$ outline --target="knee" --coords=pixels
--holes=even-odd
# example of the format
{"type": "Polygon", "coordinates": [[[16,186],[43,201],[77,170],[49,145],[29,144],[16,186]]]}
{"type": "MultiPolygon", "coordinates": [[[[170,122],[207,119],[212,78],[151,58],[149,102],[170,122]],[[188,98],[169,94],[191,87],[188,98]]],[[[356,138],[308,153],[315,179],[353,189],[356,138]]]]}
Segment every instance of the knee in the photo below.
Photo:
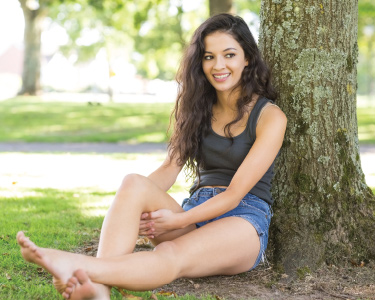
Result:
{"type": "Polygon", "coordinates": [[[172,241],[164,241],[156,246],[154,249],[155,252],[161,255],[164,255],[170,259],[172,259],[175,257],[177,257],[178,249],[176,244],[172,241]]]}
{"type": "Polygon", "coordinates": [[[146,180],[146,177],[143,176],[138,174],[127,174],[123,179],[120,188],[120,190],[127,190],[136,188],[144,184],[146,180]]]}
{"type": "Polygon", "coordinates": [[[155,254],[159,256],[159,257],[163,262],[163,267],[167,269],[170,277],[169,280],[172,281],[177,278],[181,277],[183,267],[183,263],[181,263],[181,255],[180,257],[178,246],[172,241],[164,241],[156,246],[154,249],[155,254]]]}

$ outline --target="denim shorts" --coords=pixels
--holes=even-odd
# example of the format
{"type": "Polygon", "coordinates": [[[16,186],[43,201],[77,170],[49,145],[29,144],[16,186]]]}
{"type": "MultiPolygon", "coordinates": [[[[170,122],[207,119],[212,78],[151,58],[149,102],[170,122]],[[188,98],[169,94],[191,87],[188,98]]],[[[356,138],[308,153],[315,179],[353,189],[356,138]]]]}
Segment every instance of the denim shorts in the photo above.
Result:
{"type": "MultiPolygon", "coordinates": [[[[248,192],[236,208],[220,216],[213,219],[197,223],[197,228],[201,227],[211,222],[227,217],[240,217],[251,223],[257,231],[260,241],[260,251],[255,263],[250,270],[255,268],[261,261],[265,262],[265,253],[268,242],[268,234],[270,223],[272,216],[272,210],[269,204],[255,195],[248,192]]],[[[182,207],[185,211],[189,210],[226,190],[226,188],[208,187],[210,188],[203,187],[195,191],[190,198],[183,199],[182,207]]]]}

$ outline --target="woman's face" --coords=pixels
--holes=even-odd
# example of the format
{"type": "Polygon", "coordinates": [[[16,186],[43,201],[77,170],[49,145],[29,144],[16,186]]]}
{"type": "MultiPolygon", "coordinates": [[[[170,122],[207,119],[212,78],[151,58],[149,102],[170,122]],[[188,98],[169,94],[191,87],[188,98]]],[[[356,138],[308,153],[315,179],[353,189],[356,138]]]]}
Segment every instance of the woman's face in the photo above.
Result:
{"type": "Polygon", "coordinates": [[[205,37],[204,42],[205,52],[202,63],[203,70],[206,77],[216,90],[218,95],[228,95],[233,89],[239,81],[241,77],[243,69],[248,65],[248,63],[241,45],[229,34],[221,32],[215,32],[205,37]]]}

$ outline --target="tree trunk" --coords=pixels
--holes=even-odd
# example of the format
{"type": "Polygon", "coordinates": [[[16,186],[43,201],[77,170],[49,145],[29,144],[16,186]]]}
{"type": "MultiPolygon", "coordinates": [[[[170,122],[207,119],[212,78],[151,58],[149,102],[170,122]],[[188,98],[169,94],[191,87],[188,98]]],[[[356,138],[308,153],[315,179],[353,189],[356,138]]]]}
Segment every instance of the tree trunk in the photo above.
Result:
{"type": "Polygon", "coordinates": [[[19,0],[23,11],[25,21],[24,42],[24,58],[22,80],[22,87],[19,94],[24,95],[36,95],[40,90],[40,80],[41,58],[41,42],[42,24],[46,14],[46,10],[41,8],[35,9],[30,9],[27,5],[27,0],[19,0]]]}
{"type": "Polygon", "coordinates": [[[210,16],[212,16],[219,13],[232,13],[232,0],[209,0],[209,6],[210,16]]]}
{"type": "Polygon", "coordinates": [[[270,234],[270,248],[273,260],[282,271],[295,276],[295,271],[314,269],[324,262],[337,264],[349,259],[359,261],[375,257],[375,220],[374,216],[375,200],[373,193],[366,185],[360,162],[356,110],[356,68],[358,51],[357,38],[357,26],[358,0],[324,0],[320,1],[306,0],[293,1],[289,0],[262,0],[260,46],[266,60],[273,71],[274,82],[279,92],[279,105],[288,117],[288,128],[281,154],[277,160],[273,185],[273,194],[275,199],[273,223],[270,234]]]}

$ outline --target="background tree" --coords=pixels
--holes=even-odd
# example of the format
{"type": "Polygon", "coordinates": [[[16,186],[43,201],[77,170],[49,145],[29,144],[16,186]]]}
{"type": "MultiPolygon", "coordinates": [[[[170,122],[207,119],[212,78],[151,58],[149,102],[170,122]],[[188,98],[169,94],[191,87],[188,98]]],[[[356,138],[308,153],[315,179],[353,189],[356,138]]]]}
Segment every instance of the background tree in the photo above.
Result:
{"type": "Polygon", "coordinates": [[[234,11],[232,11],[233,1],[231,0],[209,0],[209,8],[210,16],[212,16],[219,13],[230,13],[234,11]]]}
{"type": "Polygon", "coordinates": [[[48,7],[53,1],[44,0],[36,1],[19,0],[24,16],[25,21],[24,42],[25,49],[24,52],[24,57],[22,79],[22,86],[19,94],[24,94],[35,95],[40,89],[40,79],[41,57],[41,38],[43,22],[48,13],[48,7]]]}
{"type": "Polygon", "coordinates": [[[273,192],[275,199],[275,215],[271,232],[271,245],[274,260],[288,273],[292,274],[298,268],[309,267],[313,269],[323,263],[338,263],[348,259],[357,261],[375,257],[373,237],[375,233],[374,219],[375,199],[370,189],[366,186],[360,162],[357,132],[356,103],[356,70],[358,50],[357,39],[357,0],[288,1],[262,0],[260,46],[265,58],[273,69],[274,81],[280,94],[279,104],[288,117],[288,128],[282,152],[278,159],[273,192]]]}

